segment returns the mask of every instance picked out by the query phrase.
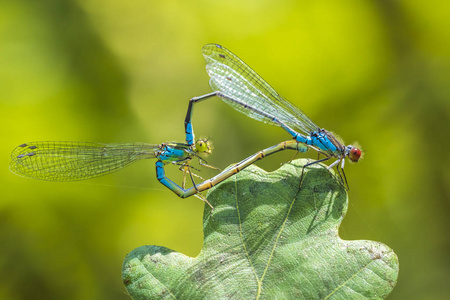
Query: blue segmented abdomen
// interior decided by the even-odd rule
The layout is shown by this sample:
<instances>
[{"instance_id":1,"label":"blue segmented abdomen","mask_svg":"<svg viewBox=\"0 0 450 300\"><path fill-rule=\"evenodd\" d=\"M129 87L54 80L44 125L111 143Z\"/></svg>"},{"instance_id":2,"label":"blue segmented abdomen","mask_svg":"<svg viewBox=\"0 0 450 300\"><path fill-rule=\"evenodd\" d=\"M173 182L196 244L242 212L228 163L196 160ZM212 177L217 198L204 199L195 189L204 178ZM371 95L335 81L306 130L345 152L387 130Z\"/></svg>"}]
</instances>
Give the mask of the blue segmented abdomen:
<instances>
[{"instance_id":1,"label":"blue segmented abdomen","mask_svg":"<svg viewBox=\"0 0 450 300\"><path fill-rule=\"evenodd\" d=\"M162 161L158 161L155 163L156 167L156 176L158 181L165 186L176 193L176 194L180 195L180 193L177 193L177 188L179 188L179 186L171 180L169 179L165 176L164 168L164 164Z\"/></svg>"},{"instance_id":2,"label":"blue segmented abdomen","mask_svg":"<svg viewBox=\"0 0 450 300\"><path fill-rule=\"evenodd\" d=\"M191 196L197 193L197 190L193 187L192 187L188 189L184 189L179 186L174 182L165 176L164 166L164 162L163 162L159 160L155 163L156 169L157 180L162 184L179 196L179 197L184 198Z\"/></svg>"},{"instance_id":3,"label":"blue segmented abdomen","mask_svg":"<svg viewBox=\"0 0 450 300\"><path fill-rule=\"evenodd\" d=\"M186 124L186 140L188 145L192 145L194 144L194 140L193 129L192 123L188 122L190 123Z\"/></svg>"},{"instance_id":4,"label":"blue segmented abdomen","mask_svg":"<svg viewBox=\"0 0 450 300\"><path fill-rule=\"evenodd\" d=\"M302 135L297 133L294 137L297 142L302 143L308 145L312 145L312 141L310 137L305 137Z\"/></svg>"},{"instance_id":5,"label":"blue segmented abdomen","mask_svg":"<svg viewBox=\"0 0 450 300\"><path fill-rule=\"evenodd\" d=\"M156 168L156 174L157 180L165 186L179 195L181 194L176 192L179 187L177 184L165 176L164 165L165 164L161 161L157 161L155 164Z\"/></svg>"}]
</instances>

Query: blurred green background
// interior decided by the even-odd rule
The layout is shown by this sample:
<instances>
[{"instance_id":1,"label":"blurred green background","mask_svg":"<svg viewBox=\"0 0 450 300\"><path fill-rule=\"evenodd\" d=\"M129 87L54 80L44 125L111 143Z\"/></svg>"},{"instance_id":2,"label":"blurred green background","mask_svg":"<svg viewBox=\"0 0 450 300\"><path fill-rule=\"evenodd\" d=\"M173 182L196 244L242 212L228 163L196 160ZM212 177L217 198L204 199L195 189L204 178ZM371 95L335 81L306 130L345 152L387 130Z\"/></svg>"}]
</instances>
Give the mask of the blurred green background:
<instances>
[{"instance_id":1,"label":"blurred green background","mask_svg":"<svg viewBox=\"0 0 450 300\"><path fill-rule=\"evenodd\" d=\"M368 239L382 242L394 249L400 260L399 281L390 299L450 299L450 242L449 231L450 157L448 153L450 102L450 1L423 1L192 1L44 0L40 1L0 0L0 124L2 129L0 227L0 299L129 299L121 281L121 267L124 256L133 249L146 244L161 245L195 257L202 247L202 223L203 203L195 198L181 199L158 183L155 177L154 161L141 162L106 177L75 183L53 183L22 178L9 173L10 152L20 143L43 140L158 143L184 140L184 118L189 98L210 92L201 49L205 43L221 43L244 60L282 94L303 110L320 126L336 132L348 143L358 140L366 154L361 163L345 166L350 185L348 213L340 231L344 239ZM215 98L196 106L194 122L197 136L211 137L216 148L208 163L222 168L268 146L289 138L283 130L247 118ZM257 164L272 171L292 156L291 152L274 155ZM181 178L174 166L168 174L177 180ZM204 177L214 174L202 171Z\"/></svg>"}]
</instances>

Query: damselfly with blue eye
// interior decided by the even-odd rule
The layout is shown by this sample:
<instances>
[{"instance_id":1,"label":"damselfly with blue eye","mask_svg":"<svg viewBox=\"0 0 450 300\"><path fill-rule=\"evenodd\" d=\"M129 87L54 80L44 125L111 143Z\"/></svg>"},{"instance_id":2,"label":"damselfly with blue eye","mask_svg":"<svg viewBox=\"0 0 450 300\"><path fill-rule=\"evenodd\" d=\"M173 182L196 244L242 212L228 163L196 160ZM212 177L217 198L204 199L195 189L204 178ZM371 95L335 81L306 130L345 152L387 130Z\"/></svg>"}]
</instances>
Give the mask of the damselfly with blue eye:
<instances>
[{"instance_id":1,"label":"damselfly with blue eye","mask_svg":"<svg viewBox=\"0 0 450 300\"><path fill-rule=\"evenodd\" d=\"M189 197L193 195L201 195L200 192L207 190L244 169L255 162L271 154L288 149L302 152L307 151L303 145L293 140L281 143L258 152L224 170L219 174L198 184L194 182L193 175L200 177L191 172L190 162L196 156L199 160L199 164L205 166L218 169L208 165L200 155L211 153L212 148L209 140L197 140L193 146L181 143L165 143L158 145L140 143L108 144L81 142L35 142L23 144L14 149L11 156L10 170L17 175L34 179L63 182L82 180L102 176L119 170L138 160L145 159L157 159L156 166L156 173L158 181L182 198ZM184 189L185 177L181 187L165 176L164 166L169 163L179 165L181 170L189 174L193 183L193 187ZM212 207L205 197L197 196L202 200Z\"/></svg>"},{"instance_id":2,"label":"damselfly with blue eye","mask_svg":"<svg viewBox=\"0 0 450 300\"><path fill-rule=\"evenodd\" d=\"M323 154L325 158L314 161L304 167L331 159L336 157L336 161L329 165L328 169L336 166L339 175L343 174L346 186L348 186L344 171L345 158L348 157L353 162L358 162L363 152L352 144L347 146L330 132L314 124L305 113L281 96L262 78L239 58L227 49L217 44L209 44L204 46L202 51L206 61L206 70L210 77L210 85L214 92L190 99L185 122L186 140L189 145L193 145L194 135L192 122L193 104L217 96L235 109L252 118L269 124L282 127L298 142Z\"/></svg>"}]
</instances>

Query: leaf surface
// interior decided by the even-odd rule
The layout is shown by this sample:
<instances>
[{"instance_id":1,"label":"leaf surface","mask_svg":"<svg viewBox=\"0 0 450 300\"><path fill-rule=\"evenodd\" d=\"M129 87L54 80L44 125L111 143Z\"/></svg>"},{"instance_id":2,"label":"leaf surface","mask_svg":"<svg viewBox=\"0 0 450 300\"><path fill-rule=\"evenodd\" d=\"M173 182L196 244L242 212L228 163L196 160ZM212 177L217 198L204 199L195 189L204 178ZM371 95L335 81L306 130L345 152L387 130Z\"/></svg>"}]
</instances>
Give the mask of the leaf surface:
<instances>
[{"instance_id":1,"label":"leaf surface","mask_svg":"<svg viewBox=\"0 0 450 300\"><path fill-rule=\"evenodd\" d=\"M211 217L209 207L205 205L204 224L204 240L203 249L197 257L193 258L160 246L145 246L137 248L126 256L123 266L123 279L129 293L134 299L319 299L381 299L386 297L396 284L398 272L398 258L390 248L378 242L370 241L344 241L338 235L338 229L346 212L348 201L346 191L334 176L322 165L314 165L305 169L302 182L300 183L302 167L308 160L301 159L284 165L279 169L269 173L255 166L251 166L213 188L208 194L208 199L215 208Z\"/></svg>"}]
</instances>

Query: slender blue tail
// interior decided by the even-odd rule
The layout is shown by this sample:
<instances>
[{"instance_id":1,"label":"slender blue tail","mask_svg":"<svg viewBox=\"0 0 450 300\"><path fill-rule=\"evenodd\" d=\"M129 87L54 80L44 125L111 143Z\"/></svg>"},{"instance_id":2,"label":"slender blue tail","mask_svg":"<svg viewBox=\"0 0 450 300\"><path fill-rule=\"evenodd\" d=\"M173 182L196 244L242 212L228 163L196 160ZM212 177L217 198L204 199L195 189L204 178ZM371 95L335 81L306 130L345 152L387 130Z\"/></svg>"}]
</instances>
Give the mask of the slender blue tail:
<instances>
[{"instance_id":1,"label":"slender blue tail","mask_svg":"<svg viewBox=\"0 0 450 300\"><path fill-rule=\"evenodd\" d=\"M182 198L186 198L193 195L197 193L196 187L192 187L188 189L184 189L168 178L166 177L164 169L164 165L162 161L157 161L155 164L156 168L156 172L157 180L180 197Z\"/></svg>"},{"instance_id":2,"label":"slender blue tail","mask_svg":"<svg viewBox=\"0 0 450 300\"><path fill-rule=\"evenodd\" d=\"M219 91L216 91L211 93L196 97L190 99L188 108L187 113L185 119L185 128L186 138L187 144L192 145L194 144L194 139L195 139L192 122L193 111L193 107L195 103L208 99L208 98L216 96L227 102L227 101L240 106L266 118L281 127L285 130L297 141L304 144L311 145L311 140L309 136L305 136L297 132L276 117L270 114L248 104L238 99L229 96Z\"/></svg>"},{"instance_id":3,"label":"slender blue tail","mask_svg":"<svg viewBox=\"0 0 450 300\"><path fill-rule=\"evenodd\" d=\"M189 102L189 104L187 112L185 119L185 127L186 141L189 146L191 146L193 145L195 140L195 136L193 130L192 119L193 107L194 101L193 103L192 98Z\"/></svg>"}]
</instances>

